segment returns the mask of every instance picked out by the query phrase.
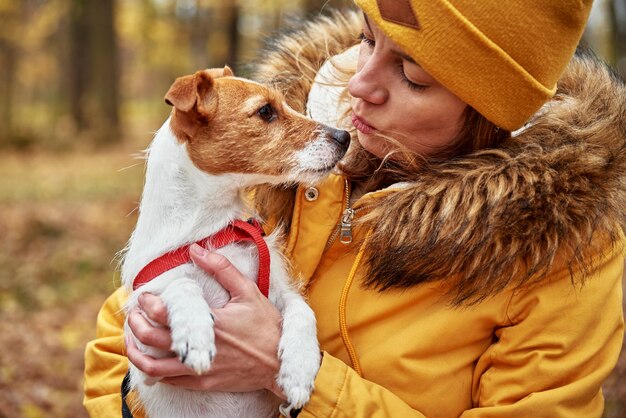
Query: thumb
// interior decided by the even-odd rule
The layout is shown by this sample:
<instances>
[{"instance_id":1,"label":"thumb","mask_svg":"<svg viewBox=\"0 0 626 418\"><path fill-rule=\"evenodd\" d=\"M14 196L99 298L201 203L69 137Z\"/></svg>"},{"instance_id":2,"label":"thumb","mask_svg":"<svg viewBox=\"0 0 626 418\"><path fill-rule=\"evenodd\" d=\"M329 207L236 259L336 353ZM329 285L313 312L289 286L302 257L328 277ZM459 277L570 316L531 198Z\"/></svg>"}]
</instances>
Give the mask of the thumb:
<instances>
[{"instance_id":1,"label":"thumb","mask_svg":"<svg viewBox=\"0 0 626 418\"><path fill-rule=\"evenodd\" d=\"M243 296L249 292L251 281L246 278L227 258L220 254L210 252L197 244L193 244L190 248L190 255L192 260L196 265L204 270L209 274L225 289L230 293L232 299Z\"/></svg>"}]
</instances>

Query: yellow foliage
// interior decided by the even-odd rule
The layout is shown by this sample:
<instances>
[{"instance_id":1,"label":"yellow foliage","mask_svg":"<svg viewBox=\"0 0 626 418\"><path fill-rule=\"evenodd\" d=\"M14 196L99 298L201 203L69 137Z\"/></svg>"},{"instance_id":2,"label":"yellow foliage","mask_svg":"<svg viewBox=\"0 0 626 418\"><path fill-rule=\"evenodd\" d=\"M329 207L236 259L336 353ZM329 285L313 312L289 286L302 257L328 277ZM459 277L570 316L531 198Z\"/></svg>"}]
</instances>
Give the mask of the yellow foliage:
<instances>
[{"instance_id":1,"label":"yellow foliage","mask_svg":"<svg viewBox=\"0 0 626 418\"><path fill-rule=\"evenodd\" d=\"M0 0L0 13L15 13L18 9L20 4L14 0Z\"/></svg>"},{"instance_id":2,"label":"yellow foliage","mask_svg":"<svg viewBox=\"0 0 626 418\"><path fill-rule=\"evenodd\" d=\"M36 405L32 404L24 404L21 408L22 416L25 418L42 418L46 416L46 415L45 411Z\"/></svg>"},{"instance_id":3,"label":"yellow foliage","mask_svg":"<svg viewBox=\"0 0 626 418\"><path fill-rule=\"evenodd\" d=\"M82 329L77 328L75 324L69 324L64 326L60 334L60 339L64 348L70 350L75 349L79 347L84 345L83 336L84 334Z\"/></svg>"}]
</instances>

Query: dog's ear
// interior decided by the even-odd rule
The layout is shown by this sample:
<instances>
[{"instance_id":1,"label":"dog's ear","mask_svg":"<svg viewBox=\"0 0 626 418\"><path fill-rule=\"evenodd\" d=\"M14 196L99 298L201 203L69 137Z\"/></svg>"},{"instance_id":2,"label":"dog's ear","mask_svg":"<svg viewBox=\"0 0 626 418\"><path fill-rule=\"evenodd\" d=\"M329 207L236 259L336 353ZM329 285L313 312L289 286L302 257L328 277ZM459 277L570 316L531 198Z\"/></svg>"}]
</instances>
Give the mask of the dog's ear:
<instances>
[{"instance_id":1,"label":"dog's ear","mask_svg":"<svg viewBox=\"0 0 626 418\"><path fill-rule=\"evenodd\" d=\"M166 103L174 107L175 110L172 114L171 126L177 137L181 140L192 140L196 135L199 128L207 123L207 122L217 110L218 98L214 90L214 70L204 70L197 72L193 75L184 76L177 79L170 88L165 97Z\"/></svg>"},{"instance_id":2,"label":"dog's ear","mask_svg":"<svg viewBox=\"0 0 626 418\"><path fill-rule=\"evenodd\" d=\"M227 65L225 65L223 69L223 76L225 77L232 76L230 77L234 76L234 74L231 68Z\"/></svg>"},{"instance_id":3,"label":"dog's ear","mask_svg":"<svg viewBox=\"0 0 626 418\"><path fill-rule=\"evenodd\" d=\"M197 111L203 119L211 118L213 114L217 111L218 99L217 95L214 92L214 79L220 77L220 75L216 74L215 69L208 69L199 71L194 74L194 80L196 87L197 102L196 104Z\"/></svg>"},{"instance_id":4,"label":"dog's ear","mask_svg":"<svg viewBox=\"0 0 626 418\"><path fill-rule=\"evenodd\" d=\"M190 75L177 78L168 91L165 96L165 102L175 108L184 112L189 112L197 105L200 98L202 102L211 90L214 83L211 70L197 71L194 75Z\"/></svg>"},{"instance_id":5,"label":"dog's ear","mask_svg":"<svg viewBox=\"0 0 626 418\"><path fill-rule=\"evenodd\" d=\"M227 65L226 65L222 68L217 68L207 69L203 71L215 79L223 77L230 77L234 76L234 74L231 68Z\"/></svg>"}]
</instances>

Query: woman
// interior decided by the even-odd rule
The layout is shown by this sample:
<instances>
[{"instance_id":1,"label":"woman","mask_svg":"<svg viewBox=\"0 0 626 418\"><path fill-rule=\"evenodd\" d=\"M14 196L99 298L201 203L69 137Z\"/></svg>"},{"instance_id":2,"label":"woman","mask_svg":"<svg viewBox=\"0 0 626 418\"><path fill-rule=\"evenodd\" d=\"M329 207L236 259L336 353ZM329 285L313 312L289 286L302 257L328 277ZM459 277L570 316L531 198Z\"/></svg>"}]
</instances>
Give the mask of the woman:
<instances>
[{"instance_id":1,"label":"woman","mask_svg":"<svg viewBox=\"0 0 626 418\"><path fill-rule=\"evenodd\" d=\"M318 336L324 354L310 401L297 416L492 417L594 417L603 414L601 384L614 366L621 347L623 328L621 304L626 153L626 87L593 57L581 56L569 63L587 18L591 2L478 2L358 0L360 28L353 15L322 20L284 39L259 69L259 77L284 89L293 106L303 111L306 100L313 117L343 113L333 85L342 72L326 65L312 91L302 72L317 72L323 51L334 54L350 46L350 38L362 31L355 74L347 84L356 139L343 171L314 188L257 193L259 206L289 227L287 250L318 319ZM126 357L141 369L165 382L198 390L242 391L266 388L282 396L273 383L279 362L275 355L281 324L276 311L225 259L195 247L193 260L217 278L231 294L232 302L216 312L218 352L212 372L199 378L174 359L153 360L121 342L123 318L118 313L126 296L119 290L105 303L98 320L98 338L87 346L85 404L92 416L119 416L121 405L119 388L126 369ZM137 311L130 315L131 328L142 343L168 349L171 342L167 330L153 328ZM167 315L158 297L147 295L142 302L144 313L156 322L167 324ZM354 61L351 49L334 62L343 69Z\"/></svg>"}]
</instances>

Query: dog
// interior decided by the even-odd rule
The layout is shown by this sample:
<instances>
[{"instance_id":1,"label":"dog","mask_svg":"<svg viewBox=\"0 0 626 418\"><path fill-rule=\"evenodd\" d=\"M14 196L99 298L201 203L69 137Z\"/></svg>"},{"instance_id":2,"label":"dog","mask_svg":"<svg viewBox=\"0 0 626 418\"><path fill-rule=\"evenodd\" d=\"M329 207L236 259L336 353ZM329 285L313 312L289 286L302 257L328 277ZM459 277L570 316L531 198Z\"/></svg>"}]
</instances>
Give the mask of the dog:
<instances>
[{"instance_id":1,"label":"dog","mask_svg":"<svg viewBox=\"0 0 626 418\"><path fill-rule=\"evenodd\" d=\"M199 374L208 371L216 353L211 309L225 306L230 295L209 275L188 260L188 245L200 241L214 251L212 239L225 231L259 229L255 225L240 220L250 211L243 190L262 184L276 185L294 183L314 184L326 176L346 153L349 143L349 134L317 123L289 108L281 93L251 80L235 77L229 67L201 71L176 79L164 99L173 108L171 115L157 133L147 150L147 169L137 224L128 243L122 265L122 283L131 292L125 308L127 313L136 306L139 295L145 292L160 295L167 308L173 344L172 350L182 362ZM277 382L287 396L287 402L281 405L279 399L267 390L245 393L199 392L154 382L131 364L129 368L129 387L135 391L148 417L276 417L279 411L289 416L290 411L301 407L308 401L321 358L317 340L314 314L291 282L286 264L279 250L279 230L266 237L251 238L228 244L216 250L227 257L245 276L256 281L263 264L269 265L269 299L284 316L278 354L281 364ZM143 345L134 339L141 350L159 359L169 354ZM163 267L163 259L174 254L182 259L178 265ZM126 322L125 334L134 338ZM262 250L265 245L269 254L269 263Z\"/></svg>"}]
</instances>

